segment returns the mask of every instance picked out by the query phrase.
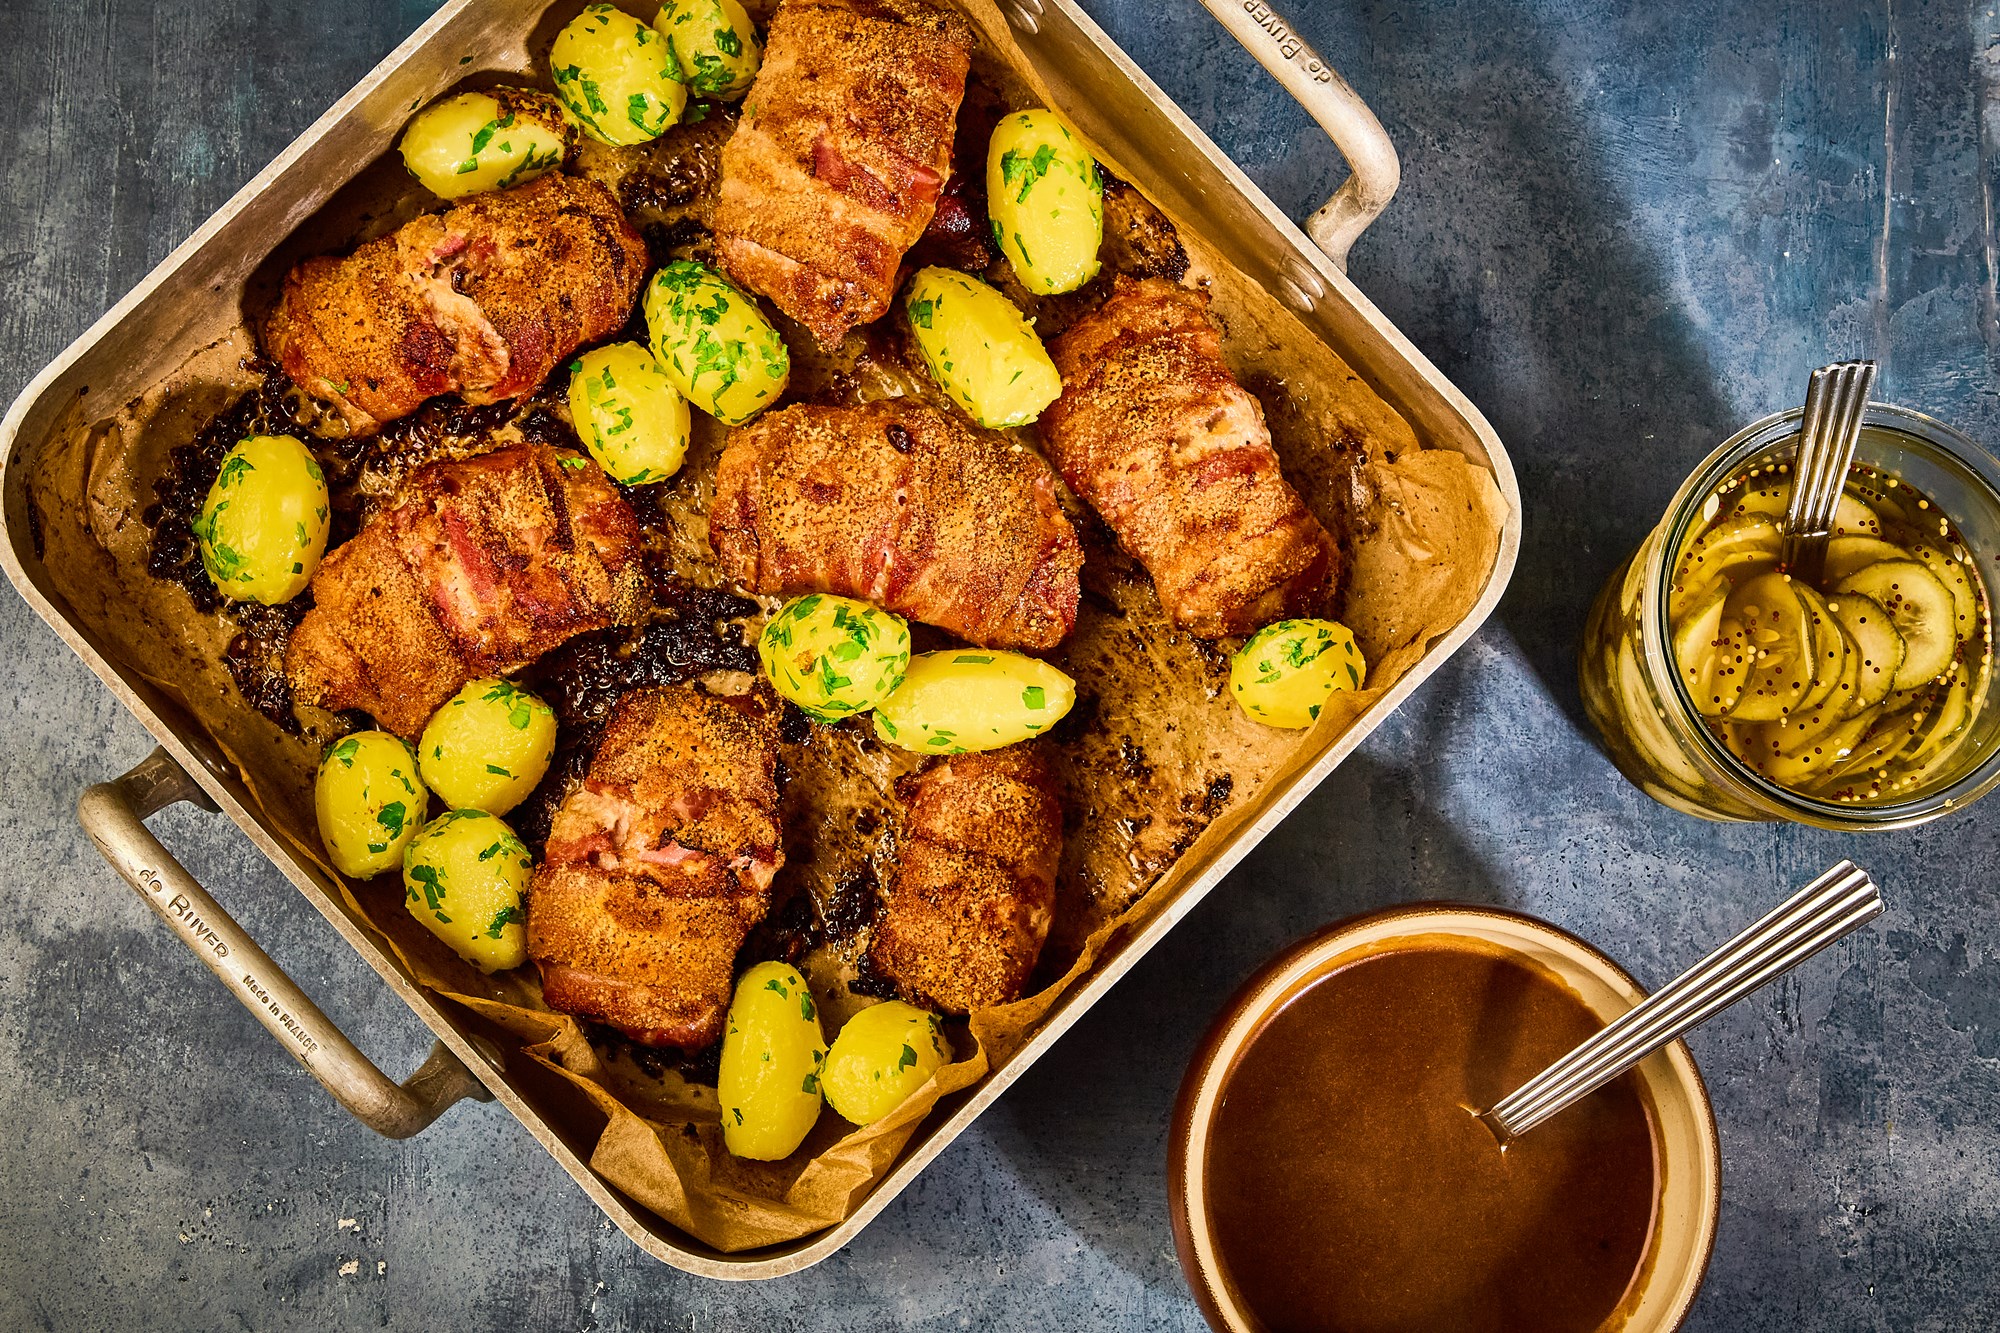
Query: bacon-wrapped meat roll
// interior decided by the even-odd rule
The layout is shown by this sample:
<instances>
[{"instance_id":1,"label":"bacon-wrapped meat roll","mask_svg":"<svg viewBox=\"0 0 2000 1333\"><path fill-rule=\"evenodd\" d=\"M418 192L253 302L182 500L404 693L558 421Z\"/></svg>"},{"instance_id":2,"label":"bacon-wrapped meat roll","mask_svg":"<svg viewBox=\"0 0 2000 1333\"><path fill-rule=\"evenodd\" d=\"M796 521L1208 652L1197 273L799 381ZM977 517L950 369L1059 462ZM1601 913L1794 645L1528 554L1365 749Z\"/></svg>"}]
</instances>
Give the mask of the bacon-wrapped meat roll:
<instances>
[{"instance_id":1,"label":"bacon-wrapped meat roll","mask_svg":"<svg viewBox=\"0 0 2000 1333\"><path fill-rule=\"evenodd\" d=\"M1063 393L1037 421L1040 437L1066 482L1097 511L1153 578L1163 606L1175 623L1203 638L1245 633L1286 615L1306 613L1325 597L1337 572L1338 548L1282 475L1260 403L1234 380L1223 358L1219 334L1207 314L1207 296L1161 278L1120 279L1106 304L1055 339L1048 349L1064 380Z\"/></svg>"},{"instance_id":2,"label":"bacon-wrapped meat roll","mask_svg":"<svg viewBox=\"0 0 2000 1333\"><path fill-rule=\"evenodd\" d=\"M639 611L644 578L639 529L632 511L594 462L538 444L516 444L468 459L428 464L413 471L393 503L323 561L311 583L315 604L294 629L287 648L286 673L296 701L333 710L361 708L396 734L414 738L436 708L473 677L517 669L574 635L633 620Z\"/></svg>"},{"instance_id":3,"label":"bacon-wrapped meat roll","mask_svg":"<svg viewBox=\"0 0 2000 1333\"><path fill-rule=\"evenodd\" d=\"M559 807L528 897L528 949L541 971L545 999L553 1008L613 1024L641 1043L699 1049L720 1037L731 994L735 956L748 932L768 912L771 882L783 860L779 842L776 722L757 696L718 698L684 685L630 692L614 708L588 772Z\"/></svg>"},{"instance_id":4,"label":"bacon-wrapped meat roll","mask_svg":"<svg viewBox=\"0 0 2000 1333\"><path fill-rule=\"evenodd\" d=\"M849 331L887 311L899 263L930 221L949 169L955 114L965 91L973 38L963 20L918 0L784 0L771 22L762 68L722 158L723 177L714 230L723 265L735 279L768 297L830 349Z\"/></svg>"},{"instance_id":5,"label":"bacon-wrapped meat roll","mask_svg":"<svg viewBox=\"0 0 2000 1333\"><path fill-rule=\"evenodd\" d=\"M942 413L904 398L850 408L800 404L767 414L732 434L718 467L716 496L710 510L710 538L724 572L753 592L783 595L820 591L866 599L982 646L1047 650L1057 645L1075 624L1082 550L1055 496L1055 479L1041 457L997 434L970 429Z\"/></svg>"},{"instance_id":6,"label":"bacon-wrapped meat roll","mask_svg":"<svg viewBox=\"0 0 2000 1333\"><path fill-rule=\"evenodd\" d=\"M621 328L631 311L646 269L646 249L610 192L595 182L555 173L513 189L471 196L443 214L421 216L345 257L323 256L300 263L286 276L280 300L264 325L265 348L304 392L327 403L355 436L411 413L430 396L453 391L475 405L516 397L536 387L576 348Z\"/></svg>"},{"instance_id":7,"label":"bacon-wrapped meat roll","mask_svg":"<svg viewBox=\"0 0 2000 1333\"><path fill-rule=\"evenodd\" d=\"M897 863L869 949L870 963L914 1000L958 1013L1015 999L1032 972L1050 928L1062 841L1062 807L1055 779L1033 743L943 758L900 786L907 803L897 844Z\"/></svg>"}]
</instances>

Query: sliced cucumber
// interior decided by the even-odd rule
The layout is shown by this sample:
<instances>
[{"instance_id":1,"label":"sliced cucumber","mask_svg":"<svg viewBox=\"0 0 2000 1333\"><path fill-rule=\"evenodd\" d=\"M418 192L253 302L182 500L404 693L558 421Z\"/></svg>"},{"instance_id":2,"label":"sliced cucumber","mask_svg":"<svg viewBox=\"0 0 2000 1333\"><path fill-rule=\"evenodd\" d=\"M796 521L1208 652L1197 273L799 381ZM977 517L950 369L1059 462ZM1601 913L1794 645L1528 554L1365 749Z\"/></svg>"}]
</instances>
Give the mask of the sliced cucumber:
<instances>
[{"instance_id":1,"label":"sliced cucumber","mask_svg":"<svg viewBox=\"0 0 2000 1333\"><path fill-rule=\"evenodd\" d=\"M1727 584L1718 580L1702 603L1695 607L1674 625L1672 644L1677 669L1683 680L1691 689L1697 685L1711 664L1728 592Z\"/></svg>"},{"instance_id":2,"label":"sliced cucumber","mask_svg":"<svg viewBox=\"0 0 2000 1333\"><path fill-rule=\"evenodd\" d=\"M1849 651L1848 640L1821 595L1812 587L1795 581L1792 586L1807 614L1813 647L1812 673L1813 683L1794 711L1798 712L1816 708L1832 694L1840 679Z\"/></svg>"},{"instance_id":3,"label":"sliced cucumber","mask_svg":"<svg viewBox=\"0 0 2000 1333\"><path fill-rule=\"evenodd\" d=\"M1746 722L1775 722L1800 703L1813 683L1813 646L1808 617L1788 575L1769 572L1749 581L1730 595L1724 613L1742 623L1753 658L1742 693L1728 713L1732 720Z\"/></svg>"},{"instance_id":4,"label":"sliced cucumber","mask_svg":"<svg viewBox=\"0 0 2000 1333\"><path fill-rule=\"evenodd\" d=\"M1922 734L1909 752L1908 763L1920 766L1943 748L1960 729L1970 715L1970 690L1967 671L1962 664L1955 664L1948 683L1931 702L1923 721Z\"/></svg>"},{"instance_id":5,"label":"sliced cucumber","mask_svg":"<svg viewBox=\"0 0 2000 1333\"><path fill-rule=\"evenodd\" d=\"M1827 769L1821 779L1822 784L1838 784L1853 780L1864 780L1868 775L1885 768L1914 740L1917 731L1915 710L1877 714L1872 725L1845 758Z\"/></svg>"},{"instance_id":6,"label":"sliced cucumber","mask_svg":"<svg viewBox=\"0 0 2000 1333\"><path fill-rule=\"evenodd\" d=\"M1846 491L1888 523L1908 523L1909 516L1900 497L1909 495L1909 491L1892 489L1879 474L1850 475L1845 487Z\"/></svg>"},{"instance_id":7,"label":"sliced cucumber","mask_svg":"<svg viewBox=\"0 0 2000 1333\"><path fill-rule=\"evenodd\" d=\"M1827 544L1824 562L1824 580L1829 583L1834 583L1866 565L1880 561L1908 558L1906 553L1900 548L1886 541L1871 537L1847 536L1832 538Z\"/></svg>"},{"instance_id":8,"label":"sliced cucumber","mask_svg":"<svg viewBox=\"0 0 2000 1333\"><path fill-rule=\"evenodd\" d=\"M1694 575L1691 582L1683 583L1677 580L1670 590L1668 600L1668 615L1670 622L1676 625L1682 624L1695 611L1704 606L1712 596L1726 596L1731 586L1729 580L1719 575Z\"/></svg>"},{"instance_id":9,"label":"sliced cucumber","mask_svg":"<svg viewBox=\"0 0 2000 1333\"><path fill-rule=\"evenodd\" d=\"M1629 617L1637 614L1641 589L1645 579L1646 561L1639 557L1645 552L1642 546L1627 562L1621 586L1619 604L1622 614Z\"/></svg>"},{"instance_id":10,"label":"sliced cucumber","mask_svg":"<svg viewBox=\"0 0 2000 1333\"><path fill-rule=\"evenodd\" d=\"M1966 684L1967 668L1961 664L1930 728L1909 761L1914 766L1901 778L1901 785L1912 790L1949 775L1960 751L1974 732L1967 723L1983 709L1991 678L1991 672L1980 672L1976 689Z\"/></svg>"},{"instance_id":11,"label":"sliced cucumber","mask_svg":"<svg viewBox=\"0 0 2000 1333\"><path fill-rule=\"evenodd\" d=\"M1880 519L1872 509L1851 494L1843 493L1836 507L1833 529L1834 536L1853 535L1879 537L1884 529ZM1765 516L1775 519L1783 516L1787 511L1790 495L1790 482L1786 481L1744 492L1732 513L1740 517Z\"/></svg>"},{"instance_id":12,"label":"sliced cucumber","mask_svg":"<svg viewBox=\"0 0 2000 1333\"><path fill-rule=\"evenodd\" d=\"M1704 783L1701 775L1668 731L1644 684L1628 637L1620 641L1617 658L1616 677L1620 707L1635 747L1669 785L1684 784L1691 794L1699 793Z\"/></svg>"},{"instance_id":13,"label":"sliced cucumber","mask_svg":"<svg viewBox=\"0 0 2000 1333\"><path fill-rule=\"evenodd\" d=\"M1955 604L1947 587L1922 563L1908 559L1877 562L1854 572L1839 582L1836 592L1861 594L1879 603L1904 641L1906 650L1893 679L1893 689L1913 689L1937 677L1950 665L1957 644Z\"/></svg>"},{"instance_id":14,"label":"sliced cucumber","mask_svg":"<svg viewBox=\"0 0 2000 1333\"><path fill-rule=\"evenodd\" d=\"M1849 637L1859 663L1855 686L1847 707L1854 712L1880 703L1890 692L1907 650L1889 615L1878 602L1859 593L1835 593L1828 601L1839 624Z\"/></svg>"},{"instance_id":15,"label":"sliced cucumber","mask_svg":"<svg viewBox=\"0 0 2000 1333\"><path fill-rule=\"evenodd\" d=\"M1669 618L1677 621L1723 578L1739 583L1776 565L1780 552L1780 539L1776 523L1766 516L1752 516L1723 519L1704 532L1682 555L1676 570L1674 591L1669 598Z\"/></svg>"},{"instance_id":16,"label":"sliced cucumber","mask_svg":"<svg viewBox=\"0 0 2000 1333\"><path fill-rule=\"evenodd\" d=\"M1959 642L1970 642L1978 633L1981 622L1980 598L1967 565L1930 546L1917 544L1907 553L1926 566L1950 592L1954 606L1954 630Z\"/></svg>"},{"instance_id":17,"label":"sliced cucumber","mask_svg":"<svg viewBox=\"0 0 2000 1333\"><path fill-rule=\"evenodd\" d=\"M1742 623L1726 616L1720 621L1713 641L1702 657L1700 674L1690 681L1690 692L1699 713L1712 718L1725 716L1739 698L1748 679L1752 655Z\"/></svg>"},{"instance_id":18,"label":"sliced cucumber","mask_svg":"<svg viewBox=\"0 0 2000 1333\"><path fill-rule=\"evenodd\" d=\"M1797 708L1780 722L1763 724L1768 730L1761 739L1771 748L1780 753L1794 755L1813 745L1852 715L1850 705L1860 665L1859 654L1850 650L1846 656L1842 672L1833 690L1818 704Z\"/></svg>"}]
</instances>

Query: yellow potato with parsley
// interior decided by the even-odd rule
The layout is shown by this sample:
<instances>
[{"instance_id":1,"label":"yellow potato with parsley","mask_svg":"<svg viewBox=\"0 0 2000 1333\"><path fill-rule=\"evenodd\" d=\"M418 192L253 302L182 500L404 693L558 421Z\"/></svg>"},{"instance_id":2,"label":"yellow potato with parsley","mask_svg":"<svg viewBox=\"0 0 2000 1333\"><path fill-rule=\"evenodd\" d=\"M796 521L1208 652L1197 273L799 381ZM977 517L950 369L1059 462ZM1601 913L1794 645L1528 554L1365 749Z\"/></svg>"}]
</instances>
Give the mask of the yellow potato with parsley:
<instances>
[{"instance_id":1,"label":"yellow potato with parsley","mask_svg":"<svg viewBox=\"0 0 2000 1333\"><path fill-rule=\"evenodd\" d=\"M952 1057L937 1015L893 999L859 1011L841 1028L827 1056L821 1082L826 1100L838 1114L858 1125L867 1125L892 1113Z\"/></svg>"},{"instance_id":2,"label":"yellow potato with parsley","mask_svg":"<svg viewBox=\"0 0 2000 1333\"><path fill-rule=\"evenodd\" d=\"M827 1053L813 996L800 973L787 963L767 962L750 967L738 981L729 1010L722 1046L717 1087L725 1146L736 1157L776 1161L790 1155L815 1125L822 1103L820 1076Z\"/></svg>"},{"instance_id":3,"label":"yellow potato with parsley","mask_svg":"<svg viewBox=\"0 0 2000 1333\"><path fill-rule=\"evenodd\" d=\"M432 715L419 740L418 759L424 782L452 809L478 809L497 816L508 813L531 793L547 771L557 737L557 722L552 709L539 697L497 676L472 680Z\"/></svg>"},{"instance_id":4,"label":"yellow potato with parsley","mask_svg":"<svg viewBox=\"0 0 2000 1333\"><path fill-rule=\"evenodd\" d=\"M900 617L864 601L827 594L809 594L786 602L760 633L757 650L766 675L777 692L817 720L830 723L877 706L899 686L910 661L910 638L907 624Z\"/></svg>"},{"instance_id":5,"label":"yellow potato with parsley","mask_svg":"<svg viewBox=\"0 0 2000 1333\"><path fill-rule=\"evenodd\" d=\"M669 0L654 21L655 28L666 35L684 81L695 95L733 101L749 90L761 65L762 47L751 19L738 0Z\"/></svg>"},{"instance_id":6,"label":"yellow potato with parsley","mask_svg":"<svg viewBox=\"0 0 2000 1333\"><path fill-rule=\"evenodd\" d=\"M404 851L405 904L411 915L469 963L488 974L517 967L527 961L524 898L533 867L528 849L501 818L480 810L454 810L425 825Z\"/></svg>"},{"instance_id":7,"label":"yellow potato with parsley","mask_svg":"<svg viewBox=\"0 0 2000 1333\"><path fill-rule=\"evenodd\" d=\"M204 568L217 592L227 599L272 605L288 601L306 589L325 551L329 525L329 496L322 468L304 444L293 436L245 437L226 454L192 530L198 540Z\"/></svg>"},{"instance_id":8,"label":"yellow potato with parsley","mask_svg":"<svg viewBox=\"0 0 2000 1333\"><path fill-rule=\"evenodd\" d=\"M691 418L688 403L649 349L636 343L616 343L586 352L572 363L568 397L574 429L590 453L613 480L629 487L666 481L680 470L689 444Z\"/></svg>"},{"instance_id":9,"label":"yellow potato with parsley","mask_svg":"<svg viewBox=\"0 0 2000 1333\"><path fill-rule=\"evenodd\" d=\"M1316 721L1328 697L1336 691L1362 689L1368 668L1350 630L1336 622L1322 619L1291 619L1274 623L1255 633L1234 656L1230 673L1230 689L1242 711L1252 719L1270 726L1295 729L1309 727Z\"/></svg>"},{"instance_id":10,"label":"yellow potato with parsley","mask_svg":"<svg viewBox=\"0 0 2000 1333\"><path fill-rule=\"evenodd\" d=\"M713 269L683 259L661 267L646 288L643 305L651 347L662 370L691 404L728 425L740 425L777 400L789 380L790 361L786 344L754 300Z\"/></svg>"},{"instance_id":11,"label":"yellow potato with parsley","mask_svg":"<svg viewBox=\"0 0 2000 1333\"><path fill-rule=\"evenodd\" d=\"M1054 666L1025 654L989 649L955 649L912 656L900 686L874 709L874 728L878 738L912 752L946 754L995 749L1040 735L1065 716L1075 701L1075 682Z\"/></svg>"},{"instance_id":12,"label":"yellow potato with parsley","mask_svg":"<svg viewBox=\"0 0 2000 1333\"><path fill-rule=\"evenodd\" d=\"M425 819L428 794L420 778L418 762L403 739L381 730L354 732L328 748L315 777L315 808L322 841L336 869L353 878L370 878L400 866L406 846L416 837Z\"/></svg>"},{"instance_id":13,"label":"yellow potato with parsley","mask_svg":"<svg viewBox=\"0 0 2000 1333\"><path fill-rule=\"evenodd\" d=\"M995 245L1007 258L1023 286L1033 294L1044 295L1073 291L1097 275L1103 231L1103 188L1095 158L1053 111L1035 109L1008 114L997 124L989 142L986 179L989 216Z\"/></svg>"},{"instance_id":14,"label":"yellow potato with parsley","mask_svg":"<svg viewBox=\"0 0 2000 1333\"><path fill-rule=\"evenodd\" d=\"M607 2L591 4L559 32L550 51L550 69L558 97L588 135L614 147L648 142L681 120L688 94L665 35Z\"/></svg>"},{"instance_id":15,"label":"yellow potato with parsley","mask_svg":"<svg viewBox=\"0 0 2000 1333\"><path fill-rule=\"evenodd\" d=\"M969 275L939 266L921 269L912 280L903 305L919 351L934 380L981 426L993 429L1031 424L1062 391L1061 378L1039 337L1021 311L1000 291Z\"/></svg>"},{"instance_id":16,"label":"yellow potato with parsley","mask_svg":"<svg viewBox=\"0 0 2000 1333\"><path fill-rule=\"evenodd\" d=\"M399 148L406 166L425 187L446 200L523 184L561 165L575 147L578 130L561 103L546 93L525 88L499 87L492 90L462 93L441 99L418 113L405 129Z\"/></svg>"}]
</instances>

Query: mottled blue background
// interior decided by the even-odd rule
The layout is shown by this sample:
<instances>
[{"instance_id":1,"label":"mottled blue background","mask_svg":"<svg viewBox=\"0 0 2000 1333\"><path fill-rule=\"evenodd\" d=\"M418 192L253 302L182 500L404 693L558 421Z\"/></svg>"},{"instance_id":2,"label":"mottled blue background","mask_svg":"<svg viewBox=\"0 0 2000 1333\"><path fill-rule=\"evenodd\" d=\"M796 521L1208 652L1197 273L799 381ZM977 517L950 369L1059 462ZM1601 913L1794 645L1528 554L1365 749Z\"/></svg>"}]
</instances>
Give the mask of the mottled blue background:
<instances>
[{"instance_id":1,"label":"mottled blue background","mask_svg":"<svg viewBox=\"0 0 2000 1333\"><path fill-rule=\"evenodd\" d=\"M1881 394L2000 441L1993 214L1997 20L1985 5L1560 1L1286 3L1294 20L1376 108L1404 157L1402 193L1353 254L1354 279L1485 411L1514 455L1528 512L1521 566L1497 619L855 1244L808 1274L747 1288L694 1281L643 1257L500 1109L463 1106L415 1142L386 1143L348 1121L100 865L71 818L74 794L150 748L141 731L17 598L0 594L0 1327L544 1327L585 1329L1196 1328L1164 1219L1164 1122L1184 1060L1215 1006L1264 956L1310 928L1358 909L1427 895L1510 903L1580 931L1655 984L1840 854L1874 869L1892 904L1887 920L1693 1038L1721 1120L1727 1190L1714 1265L1690 1328L1964 1330L2000 1323L2000 1016L1993 945L2000 800L1923 830L1862 840L1787 828L1706 826L1656 806L1624 784L1582 732L1571 663L1587 600L1700 455L1741 422L1797 401L1810 366L1847 355L1882 359ZM424 3L282 0L143 5L116 0L11 0L0 9L0 389L9 395L427 15ZM1308 212L1342 175L1330 146L1192 0L1085 0L1096 19L1291 213ZM166 838L336 1018L391 1069L412 1068L429 1037L230 826L179 813L159 821Z\"/></svg>"}]
</instances>

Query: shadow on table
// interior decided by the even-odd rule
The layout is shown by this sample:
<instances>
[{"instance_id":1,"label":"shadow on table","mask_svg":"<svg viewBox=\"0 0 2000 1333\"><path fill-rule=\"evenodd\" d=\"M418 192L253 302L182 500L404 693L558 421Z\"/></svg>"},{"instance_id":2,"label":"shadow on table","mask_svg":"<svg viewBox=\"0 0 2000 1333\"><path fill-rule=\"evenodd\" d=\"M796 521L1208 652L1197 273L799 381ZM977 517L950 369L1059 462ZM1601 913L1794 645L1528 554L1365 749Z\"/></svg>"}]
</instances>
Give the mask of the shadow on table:
<instances>
[{"instance_id":1,"label":"shadow on table","mask_svg":"<svg viewBox=\"0 0 2000 1333\"><path fill-rule=\"evenodd\" d=\"M1737 424L1669 269L1674 257L1653 252L1635 216L1663 192L1681 189L1679 175L1616 145L1631 136L1553 60L1547 22L1524 7L1428 7L1419 24L1380 6L1363 21L1374 86L1397 89L1378 107L1403 156L1405 176L1399 196L1356 249L1354 275L1362 287L1487 415L1511 454L1523 496L1525 532L1516 573L1498 612L1552 697L1580 727L1585 725L1574 678L1580 633L1596 591L1659 518L1687 471Z\"/></svg>"}]
</instances>

